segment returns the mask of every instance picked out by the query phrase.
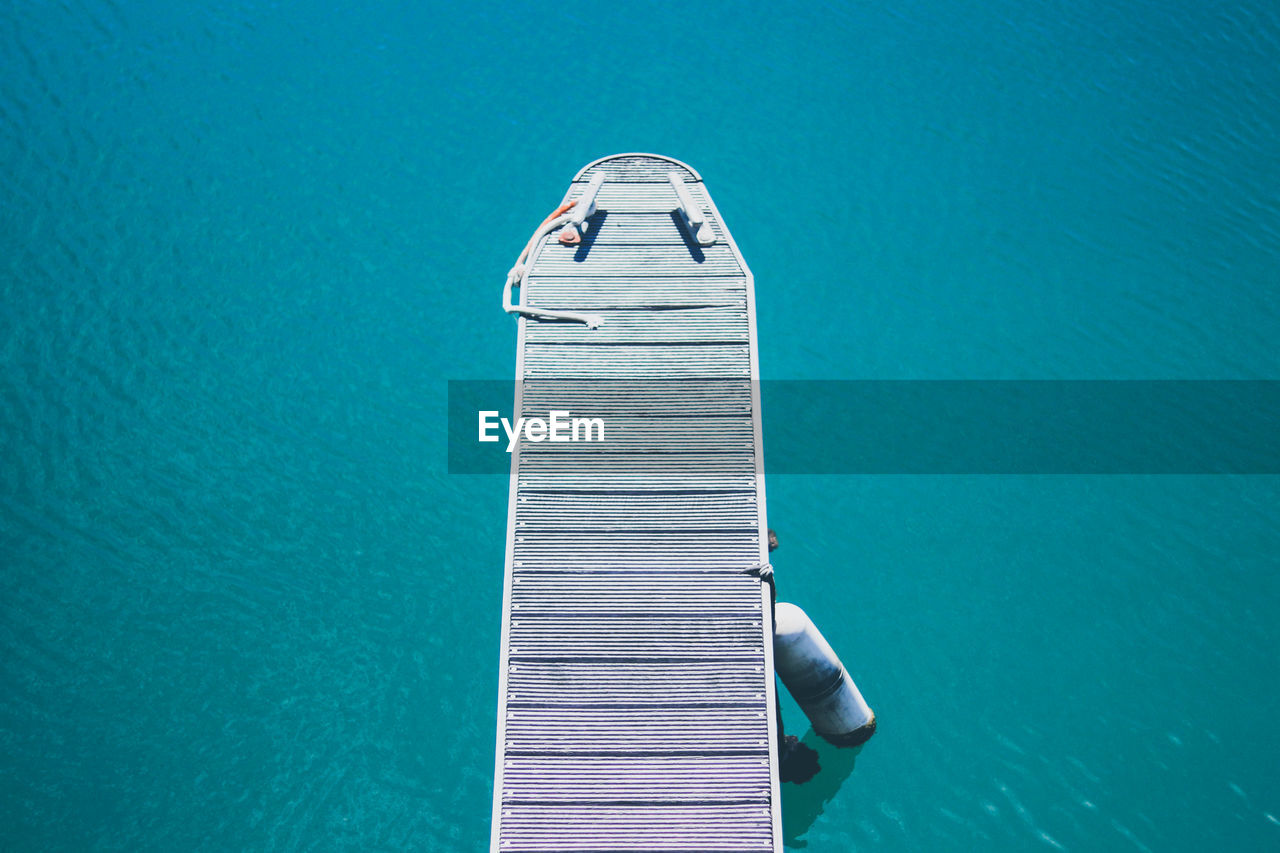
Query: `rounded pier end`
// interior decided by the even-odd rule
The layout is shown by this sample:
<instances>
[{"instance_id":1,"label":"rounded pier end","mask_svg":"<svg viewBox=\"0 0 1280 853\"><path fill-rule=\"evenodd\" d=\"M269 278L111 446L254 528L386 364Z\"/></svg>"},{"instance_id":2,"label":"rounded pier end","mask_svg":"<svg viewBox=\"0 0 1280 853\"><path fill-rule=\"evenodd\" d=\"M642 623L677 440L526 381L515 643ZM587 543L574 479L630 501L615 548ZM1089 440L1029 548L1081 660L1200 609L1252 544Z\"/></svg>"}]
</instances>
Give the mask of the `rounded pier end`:
<instances>
[{"instance_id":1,"label":"rounded pier end","mask_svg":"<svg viewBox=\"0 0 1280 853\"><path fill-rule=\"evenodd\" d=\"M609 181L639 181L643 182L664 181L672 170L679 173L683 182L701 182L702 178L699 173L686 163L668 156L650 153L629 152L606 156L592 162L583 167L575 177L574 182L585 181L598 172L604 171Z\"/></svg>"}]
</instances>

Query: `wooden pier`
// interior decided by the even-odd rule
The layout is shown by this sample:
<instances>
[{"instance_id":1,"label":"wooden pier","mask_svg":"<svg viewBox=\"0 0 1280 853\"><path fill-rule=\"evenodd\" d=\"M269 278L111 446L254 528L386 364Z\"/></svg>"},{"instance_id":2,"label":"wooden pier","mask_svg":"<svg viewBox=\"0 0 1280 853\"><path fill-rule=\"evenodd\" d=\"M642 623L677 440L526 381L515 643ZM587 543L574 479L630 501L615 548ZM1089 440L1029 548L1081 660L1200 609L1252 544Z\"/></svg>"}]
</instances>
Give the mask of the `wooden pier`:
<instances>
[{"instance_id":1,"label":"wooden pier","mask_svg":"<svg viewBox=\"0 0 1280 853\"><path fill-rule=\"evenodd\" d=\"M564 201L595 196L580 242L564 246L553 231L533 245L518 281L520 309L557 314L519 318L515 414L546 419L556 409L603 422L603 442L521 442L512 455L491 851L782 853L769 590L757 574L768 560L752 276L697 173L682 163L655 155L624 154L591 163L576 176Z\"/></svg>"}]
</instances>

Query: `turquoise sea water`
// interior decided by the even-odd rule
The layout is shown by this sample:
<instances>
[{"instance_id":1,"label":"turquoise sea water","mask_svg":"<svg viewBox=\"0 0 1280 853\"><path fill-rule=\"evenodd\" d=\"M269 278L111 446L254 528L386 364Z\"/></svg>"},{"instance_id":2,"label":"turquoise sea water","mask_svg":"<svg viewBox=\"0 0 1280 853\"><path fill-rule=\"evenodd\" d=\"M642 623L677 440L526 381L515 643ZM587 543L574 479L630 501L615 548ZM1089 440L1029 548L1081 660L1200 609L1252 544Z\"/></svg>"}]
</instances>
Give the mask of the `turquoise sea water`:
<instances>
[{"instance_id":1,"label":"turquoise sea water","mask_svg":"<svg viewBox=\"0 0 1280 853\"><path fill-rule=\"evenodd\" d=\"M514 362L515 324L498 309L502 276L582 164L615 151L660 151L698 167L756 276L762 372L769 379L1280 379L1280 16L1273 3L1026 2L585 5L64 2L0 7L0 848L7 850L481 850L488 842L507 481L445 472L445 380L508 378ZM1280 847L1280 664L1280 483L1268 476L771 476L767 489L781 595L806 607L844 658L880 718L880 731L856 759L824 752L825 773L807 786L783 786L788 847L811 850L1260 850ZM801 733L804 719L787 704L787 728Z\"/></svg>"}]
</instances>

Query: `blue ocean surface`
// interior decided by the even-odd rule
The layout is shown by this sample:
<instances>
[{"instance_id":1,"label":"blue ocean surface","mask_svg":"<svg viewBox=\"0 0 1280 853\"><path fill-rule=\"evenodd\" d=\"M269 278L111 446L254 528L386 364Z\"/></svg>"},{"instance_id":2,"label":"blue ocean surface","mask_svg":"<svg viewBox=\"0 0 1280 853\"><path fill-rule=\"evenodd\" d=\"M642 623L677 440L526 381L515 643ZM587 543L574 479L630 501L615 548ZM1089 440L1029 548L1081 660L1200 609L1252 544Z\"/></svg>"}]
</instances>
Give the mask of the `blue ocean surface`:
<instances>
[{"instance_id":1,"label":"blue ocean surface","mask_svg":"<svg viewBox=\"0 0 1280 853\"><path fill-rule=\"evenodd\" d=\"M516 4L65 0L0 5L0 850L332 850L475 851L489 844L507 479L446 472L446 380L510 378L516 326L499 308L502 279L529 235L584 163L620 151L656 151L697 167L754 273L764 379L1280 379L1280 11L1274 3L1019 2ZM770 475L766 488L780 594L812 614L879 715L879 733L857 756L821 748L824 772L807 785L783 784L784 833L792 850L1263 850L1280 848L1280 485L1274 475ZM806 722L788 699L786 729L802 735Z\"/></svg>"}]
</instances>

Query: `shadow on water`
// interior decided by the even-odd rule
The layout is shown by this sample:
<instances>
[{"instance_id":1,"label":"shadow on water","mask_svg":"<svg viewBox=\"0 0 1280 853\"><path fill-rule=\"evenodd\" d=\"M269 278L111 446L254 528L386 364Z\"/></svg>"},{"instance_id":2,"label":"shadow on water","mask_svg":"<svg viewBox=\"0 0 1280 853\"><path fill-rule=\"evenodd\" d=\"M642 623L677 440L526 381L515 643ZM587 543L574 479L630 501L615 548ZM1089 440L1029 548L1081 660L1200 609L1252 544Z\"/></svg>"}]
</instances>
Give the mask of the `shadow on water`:
<instances>
[{"instance_id":1,"label":"shadow on water","mask_svg":"<svg viewBox=\"0 0 1280 853\"><path fill-rule=\"evenodd\" d=\"M802 848L808 845L802 838L810 829L852 773L862 747L838 748L827 743L810 728L801 740L802 744L817 752L821 770L811 779L803 784L785 783L781 787L784 843L789 847Z\"/></svg>"},{"instance_id":2,"label":"shadow on water","mask_svg":"<svg viewBox=\"0 0 1280 853\"><path fill-rule=\"evenodd\" d=\"M578 245L573 260L579 263L585 261L600 231L608 216L608 210L598 209L585 221L589 224Z\"/></svg>"},{"instance_id":3,"label":"shadow on water","mask_svg":"<svg viewBox=\"0 0 1280 853\"><path fill-rule=\"evenodd\" d=\"M670 211L670 216L691 255L692 259L697 263L703 263L705 260L705 254L697 242L693 235L689 233L683 218L679 211Z\"/></svg>"}]
</instances>

